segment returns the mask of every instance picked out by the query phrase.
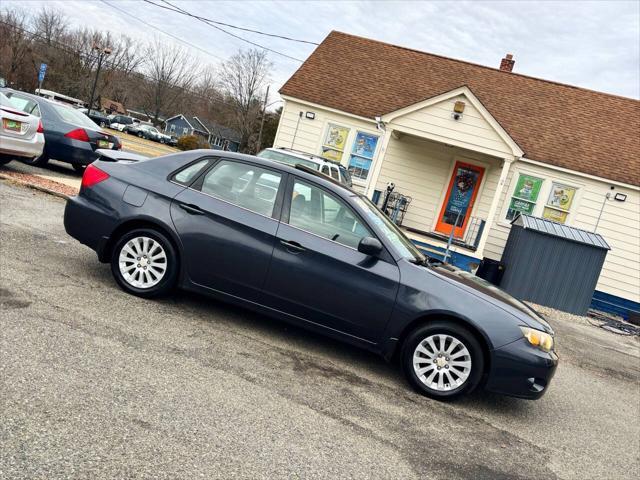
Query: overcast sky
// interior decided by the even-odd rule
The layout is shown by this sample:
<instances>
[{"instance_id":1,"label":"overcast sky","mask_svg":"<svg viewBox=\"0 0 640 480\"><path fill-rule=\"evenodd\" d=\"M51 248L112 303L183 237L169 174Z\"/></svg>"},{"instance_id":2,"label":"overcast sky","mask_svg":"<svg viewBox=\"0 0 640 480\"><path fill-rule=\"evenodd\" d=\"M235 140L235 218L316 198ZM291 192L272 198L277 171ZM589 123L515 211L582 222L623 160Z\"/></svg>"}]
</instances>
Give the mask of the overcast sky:
<instances>
[{"instance_id":1,"label":"overcast sky","mask_svg":"<svg viewBox=\"0 0 640 480\"><path fill-rule=\"evenodd\" d=\"M640 98L640 2L592 1L481 2L431 1L420 2L360 1L356 2L312 1L192 1L168 0L188 11L214 20L319 43L332 30L338 30L412 48L485 65L497 67L505 53L513 53L516 61L514 71L520 73L629 97ZM138 39L151 38L159 34L168 42L177 42L148 26L157 27L198 46L210 54L191 49L202 61L215 64L249 45L192 18L169 12L139 0L105 0L127 13L111 8L100 0L84 1L69 0L25 1L1 0L1 7L26 6L33 11L45 5L59 9L66 15L71 23L124 33ZM234 33L295 58L304 59L313 51L314 46L228 29ZM271 81L272 91L276 91L301 63L275 54L269 54L274 66ZM279 98L274 92L271 101Z\"/></svg>"}]
</instances>

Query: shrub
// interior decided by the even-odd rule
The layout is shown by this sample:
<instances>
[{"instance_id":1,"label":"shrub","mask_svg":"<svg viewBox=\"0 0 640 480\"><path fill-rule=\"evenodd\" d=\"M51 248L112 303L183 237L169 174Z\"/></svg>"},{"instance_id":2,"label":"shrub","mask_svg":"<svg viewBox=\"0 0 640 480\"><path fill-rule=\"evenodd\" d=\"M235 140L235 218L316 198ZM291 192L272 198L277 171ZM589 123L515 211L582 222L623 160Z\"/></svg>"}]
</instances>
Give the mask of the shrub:
<instances>
[{"instance_id":1,"label":"shrub","mask_svg":"<svg viewBox=\"0 0 640 480\"><path fill-rule=\"evenodd\" d=\"M184 135L178 139L176 147L182 151L205 148L206 149L210 148L210 146L205 140L198 136L194 135Z\"/></svg>"}]
</instances>

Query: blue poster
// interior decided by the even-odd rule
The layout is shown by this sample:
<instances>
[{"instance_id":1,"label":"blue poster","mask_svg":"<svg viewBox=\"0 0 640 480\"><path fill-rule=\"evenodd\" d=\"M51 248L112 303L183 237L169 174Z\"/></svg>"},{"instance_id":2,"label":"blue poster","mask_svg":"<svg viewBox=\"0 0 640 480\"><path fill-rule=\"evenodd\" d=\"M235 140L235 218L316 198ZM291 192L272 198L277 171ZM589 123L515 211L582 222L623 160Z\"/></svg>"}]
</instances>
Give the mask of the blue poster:
<instances>
[{"instance_id":1,"label":"blue poster","mask_svg":"<svg viewBox=\"0 0 640 480\"><path fill-rule=\"evenodd\" d=\"M459 227L463 226L477 183L479 175L479 171L464 167L457 167L456 175L443 215L442 222Z\"/></svg>"},{"instance_id":2,"label":"blue poster","mask_svg":"<svg viewBox=\"0 0 640 480\"><path fill-rule=\"evenodd\" d=\"M357 132L356 138L353 144L352 151L349 162L348 169L352 176L365 180L368 175L377 144L378 136L368 134L361 132Z\"/></svg>"}]
</instances>

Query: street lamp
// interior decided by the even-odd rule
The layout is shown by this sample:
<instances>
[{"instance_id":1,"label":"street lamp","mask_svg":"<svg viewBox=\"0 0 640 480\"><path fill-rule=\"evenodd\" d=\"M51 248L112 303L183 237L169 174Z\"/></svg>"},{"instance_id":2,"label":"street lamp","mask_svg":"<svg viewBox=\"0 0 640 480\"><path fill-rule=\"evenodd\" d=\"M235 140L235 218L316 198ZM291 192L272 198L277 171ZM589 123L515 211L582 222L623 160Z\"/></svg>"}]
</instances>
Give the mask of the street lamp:
<instances>
[{"instance_id":1,"label":"street lamp","mask_svg":"<svg viewBox=\"0 0 640 480\"><path fill-rule=\"evenodd\" d=\"M101 67L104 57L108 55L112 52L110 48L104 47L104 48L94 44L92 49L98 53L98 61L96 73L92 89L91 94L90 100L88 108L88 114L91 114L94 98L96 88Z\"/></svg>"}]
</instances>

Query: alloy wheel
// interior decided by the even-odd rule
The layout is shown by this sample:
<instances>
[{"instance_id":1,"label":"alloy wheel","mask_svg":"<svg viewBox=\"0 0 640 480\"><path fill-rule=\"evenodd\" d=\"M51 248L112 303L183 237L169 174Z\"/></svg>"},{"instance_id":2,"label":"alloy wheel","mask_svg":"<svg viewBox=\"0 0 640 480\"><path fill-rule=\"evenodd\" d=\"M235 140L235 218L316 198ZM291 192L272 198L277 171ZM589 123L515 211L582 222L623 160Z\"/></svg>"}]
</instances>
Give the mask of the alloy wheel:
<instances>
[{"instance_id":1,"label":"alloy wheel","mask_svg":"<svg viewBox=\"0 0 640 480\"><path fill-rule=\"evenodd\" d=\"M163 278L167 270L167 256L161 244L152 238L142 236L132 238L123 245L120 251L118 264L120 273L125 281L130 285L136 288L143 289L148 289L158 284Z\"/></svg>"},{"instance_id":2,"label":"alloy wheel","mask_svg":"<svg viewBox=\"0 0 640 480\"><path fill-rule=\"evenodd\" d=\"M413 354L413 366L416 376L427 388L441 392L448 392L458 388L465 384L470 375L472 365L471 354L462 341L448 334L433 334L423 339L416 347Z\"/></svg>"}]
</instances>

